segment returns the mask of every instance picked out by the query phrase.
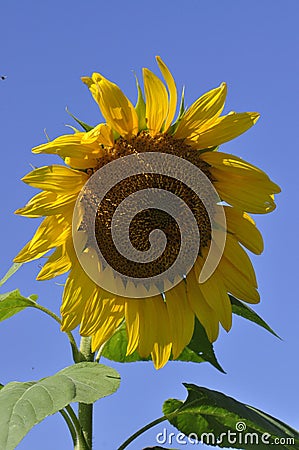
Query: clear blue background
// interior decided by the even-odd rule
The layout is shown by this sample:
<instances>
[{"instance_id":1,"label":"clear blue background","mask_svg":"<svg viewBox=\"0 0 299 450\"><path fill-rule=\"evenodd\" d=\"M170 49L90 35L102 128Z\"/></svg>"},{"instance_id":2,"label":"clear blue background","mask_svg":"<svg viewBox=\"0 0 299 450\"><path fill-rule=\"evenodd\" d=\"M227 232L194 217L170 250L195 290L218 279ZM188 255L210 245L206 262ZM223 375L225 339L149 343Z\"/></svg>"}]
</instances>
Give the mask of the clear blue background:
<instances>
[{"instance_id":1,"label":"clear blue background","mask_svg":"<svg viewBox=\"0 0 299 450\"><path fill-rule=\"evenodd\" d=\"M262 117L256 126L244 135L222 147L223 151L234 153L265 169L274 180L282 186L282 193L277 198L278 209L270 215L255 217L265 239L265 253L253 259L257 274L262 301L255 309L282 337L282 342L262 329L239 318L234 318L233 330L227 335L224 331L215 346L218 357L227 374L222 374L208 364L170 363L158 372L148 363L125 365L109 363L121 373L122 381L119 392L96 403L94 449L114 450L129 435L144 424L160 416L163 401L170 397L185 399L186 394L181 382L190 382L218 390L264 410L298 428L298 210L298 89L299 69L298 22L299 4L297 0L209 1L198 0L174 1L57 1L46 2L9 0L1 3L0 30L0 73L8 77L0 83L1 170L1 274L5 272L17 252L31 237L39 220L14 216L13 211L27 202L35 191L18 180L30 170L30 164L37 166L59 162L55 157L35 156L30 153L32 147L45 141L44 127L51 139L66 132L65 123L74 124L64 111L65 105L83 120L92 124L100 122L99 110L79 78L98 70L119 84L133 102L136 98L133 71L145 66L157 72L154 55L161 55L174 74L179 88L186 84L186 98L189 105L201 94L223 81L228 83L227 112L232 109L239 111L259 111ZM35 310L27 310L0 325L1 353L0 382L37 379L54 373L72 362L66 338L51 319ZM24 295L38 294L40 303L59 313L62 287L54 282L34 282L40 262L26 264L5 287L7 291L19 287ZM63 450L73 447L61 416L56 414L34 428L19 446L19 450ZM147 433L128 448L137 450L155 443L155 435L163 429L162 425Z\"/></svg>"}]
</instances>

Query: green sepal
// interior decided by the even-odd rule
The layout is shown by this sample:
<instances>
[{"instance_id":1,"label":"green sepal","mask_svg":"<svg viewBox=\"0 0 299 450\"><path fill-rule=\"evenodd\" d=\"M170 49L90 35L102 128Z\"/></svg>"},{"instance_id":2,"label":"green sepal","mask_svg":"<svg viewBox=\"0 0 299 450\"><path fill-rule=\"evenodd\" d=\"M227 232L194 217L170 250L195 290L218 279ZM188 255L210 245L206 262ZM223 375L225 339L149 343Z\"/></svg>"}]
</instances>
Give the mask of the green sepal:
<instances>
[{"instance_id":1,"label":"green sepal","mask_svg":"<svg viewBox=\"0 0 299 450\"><path fill-rule=\"evenodd\" d=\"M169 422L187 437L190 436L197 437L198 441L214 446L234 448L267 450L274 442L275 438L281 439L280 444L275 445L275 449L283 450L288 449L299 449L299 433L288 425L273 417L253 407L240 402L222 393L192 384L183 383L189 393L187 399L183 402L176 399L168 399L163 406L163 411ZM233 436L229 433L233 433L238 438L234 441L228 436ZM254 441L249 440L249 434L245 437L247 433L253 434ZM264 435L268 436L269 444L263 441Z\"/></svg>"},{"instance_id":2,"label":"green sepal","mask_svg":"<svg viewBox=\"0 0 299 450\"><path fill-rule=\"evenodd\" d=\"M185 112L185 86L183 86L182 91L179 110L178 116L176 121L179 121L182 117Z\"/></svg>"},{"instance_id":3,"label":"green sepal","mask_svg":"<svg viewBox=\"0 0 299 450\"><path fill-rule=\"evenodd\" d=\"M13 263L13 264L9 269L7 272L0 281L0 287L13 275L16 273L23 264L24 263Z\"/></svg>"},{"instance_id":4,"label":"green sepal","mask_svg":"<svg viewBox=\"0 0 299 450\"><path fill-rule=\"evenodd\" d=\"M171 356L170 361L176 361L193 362L195 363L208 362L220 371L225 373L216 358L213 347L208 338L204 328L196 318L195 320L195 325L192 338L190 342L184 349L180 355L174 360ZM101 354L104 357L110 360L117 362L125 363L141 361L147 361L151 360L151 357L145 358L141 358L137 351L135 351L130 355L126 355L126 352L128 341L125 323L123 323L110 339L105 344Z\"/></svg>"},{"instance_id":5,"label":"green sepal","mask_svg":"<svg viewBox=\"0 0 299 450\"><path fill-rule=\"evenodd\" d=\"M197 150L199 154L202 154L207 152L211 152L218 151L218 150L220 146L219 145L217 146L212 147L199 150Z\"/></svg>"},{"instance_id":6,"label":"green sepal","mask_svg":"<svg viewBox=\"0 0 299 450\"><path fill-rule=\"evenodd\" d=\"M66 108L65 107L66 111L78 124L83 128L83 130L87 132L93 129L94 127L91 126L82 121L76 117L69 111L67 107Z\"/></svg>"},{"instance_id":7,"label":"green sepal","mask_svg":"<svg viewBox=\"0 0 299 450\"><path fill-rule=\"evenodd\" d=\"M248 306L231 295L229 293L229 297L232 305L232 311L233 313L242 317L252 322L253 322L262 327L278 338L281 339L279 335L275 333L275 332L257 313Z\"/></svg>"},{"instance_id":8,"label":"green sepal","mask_svg":"<svg viewBox=\"0 0 299 450\"><path fill-rule=\"evenodd\" d=\"M138 120L138 131L141 131L146 129L147 128L146 119L146 105L144 100L142 91L137 77L135 73L136 86L138 91L138 95L137 102L135 108L137 114Z\"/></svg>"},{"instance_id":9,"label":"green sepal","mask_svg":"<svg viewBox=\"0 0 299 450\"><path fill-rule=\"evenodd\" d=\"M114 142L115 141L120 137L120 134L114 130L112 130Z\"/></svg>"},{"instance_id":10,"label":"green sepal","mask_svg":"<svg viewBox=\"0 0 299 450\"><path fill-rule=\"evenodd\" d=\"M173 134L174 134L178 126L178 125L182 118L185 112L185 88L183 85L181 97L179 110L178 115L175 121L171 126L169 129L168 133L172 135Z\"/></svg>"}]
</instances>

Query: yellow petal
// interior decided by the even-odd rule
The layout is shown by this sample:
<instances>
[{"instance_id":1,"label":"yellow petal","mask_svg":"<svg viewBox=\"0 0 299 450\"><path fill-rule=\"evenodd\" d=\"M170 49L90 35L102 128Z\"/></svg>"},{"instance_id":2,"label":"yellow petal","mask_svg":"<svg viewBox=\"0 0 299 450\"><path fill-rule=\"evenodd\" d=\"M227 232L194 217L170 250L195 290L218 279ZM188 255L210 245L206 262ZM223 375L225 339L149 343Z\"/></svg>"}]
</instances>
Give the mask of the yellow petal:
<instances>
[{"instance_id":1,"label":"yellow petal","mask_svg":"<svg viewBox=\"0 0 299 450\"><path fill-rule=\"evenodd\" d=\"M124 302L110 293L99 288L98 288L93 296L90 297L85 307L81 323L80 334L84 336L89 336L93 335L93 347L92 351L94 351L109 339L116 330L124 318Z\"/></svg>"},{"instance_id":2,"label":"yellow petal","mask_svg":"<svg viewBox=\"0 0 299 450\"><path fill-rule=\"evenodd\" d=\"M69 211L72 211L77 198L77 194L72 194L60 195L53 192L49 192L45 191L40 193L35 196L28 202L26 206L15 211L15 214L19 214L28 217L37 217L55 215L59 214L63 214Z\"/></svg>"},{"instance_id":3,"label":"yellow petal","mask_svg":"<svg viewBox=\"0 0 299 450\"><path fill-rule=\"evenodd\" d=\"M223 256L224 255L236 268L240 268L243 274L251 284L255 287L257 287L257 282L255 274L254 269L250 260L250 259L245 251L240 245L234 236L227 234L225 247Z\"/></svg>"},{"instance_id":4,"label":"yellow petal","mask_svg":"<svg viewBox=\"0 0 299 450\"><path fill-rule=\"evenodd\" d=\"M168 97L166 89L164 85L160 79L156 75L146 68L143 69L144 86L146 101L146 116L147 126L151 135L155 135L160 132L168 114Z\"/></svg>"},{"instance_id":5,"label":"yellow petal","mask_svg":"<svg viewBox=\"0 0 299 450\"><path fill-rule=\"evenodd\" d=\"M98 85L102 79L102 77L101 75L97 73L93 73L92 76L93 77L81 77L82 82L87 85L94 99L98 105L99 107L100 105L99 103L100 99L100 92L98 86Z\"/></svg>"},{"instance_id":6,"label":"yellow petal","mask_svg":"<svg viewBox=\"0 0 299 450\"><path fill-rule=\"evenodd\" d=\"M256 289L240 269L232 264L227 258L223 256L216 270L221 274L224 283L228 292L229 292L234 296L249 303L253 303L254 304L258 303L260 299L259 294Z\"/></svg>"},{"instance_id":7,"label":"yellow petal","mask_svg":"<svg viewBox=\"0 0 299 450\"><path fill-rule=\"evenodd\" d=\"M147 357L150 352L156 369L163 367L169 359L171 351L171 335L169 318L166 306L161 295L140 300L135 299L126 301L126 321L128 337L129 341L127 350L127 354L131 354L136 348L141 357Z\"/></svg>"},{"instance_id":8,"label":"yellow petal","mask_svg":"<svg viewBox=\"0 0 299 450\"><path fill-rule=\"evenodd\" d=\"M193 103L183 116L176 131L176 136L178 139L190 137L194 133L200 133L209 127L212 121L218 118L223 109L226 97L227 89L226 84L222 83L218 88L209 91Z\"/></svg>"},{"instance_id":9,"label":"yellow petal","mask_svg":"<svg viewBox=\"0 0 299 450\"><path fill-rule=\"evenodd\" d=\"M264 184L257 182L252 184L248 182L239 183L231 179L230 180L213 182L214 186L222 200L223 200L235 207L247 212L255 214L263 214L271 212L276 208L274 200L273 201L274 196L268 192L268 188L265 189Z\"/></svg>"},{"instance_id":10,"label":"yellow petal","mask_svg":"<svg viewBox=\"0 0 299 450\"><path fill-rule=\"evenodd\" d=\"M71 318L77 317L81 322L84 311L84 309L90 297L95 294L97 287L82 269L78 261L73 262L73 267L69 275L65 284L61 309L62 319L62 332L71 329L69 323Z\"/></svg>"},{"instance_id":11,"label":"yellow petal","mask_svg":"<svg viewBox=\"0 0 299 450\"><path fill-rule=\"evenodd\" d=\"M76 193L80 191L88 179L88 174L59 165L52 165L50 166L45 166L34 170L22 178L25 183L33 187L44 190L61 194Z\"/></svg>"},{"instance_id":12,"label":"yellow petal","mask_svg":"<svg viewBox=\"0 0 299 450\"><path fill-rule=\"evenodd\" d=\"M215 311L217 311L219 319L222 325L226 331L230 330L232 323L232 310L231 303L227 294L227 290L223 283L223 281L217 270L212 275L206 282L199 284L200 290L204 297L207 304Z\"/></svg>"},{"instance_id":13,"label":"yellow petal","mask_svg":"<svg viewBox=\"0 0 299 450\"><path fill-rule=\"evenodd\" d=\"M44 153L47 154L56 154L62 157L62 158L66 157L83 158L87 156L96 158L97 156L101 154L101 149L98 144L82 144L81 140L86 133L82 132L80 132L70 135L66 135L60 136L52 141L49 142L36 147L32 149L32 152L36 154Z\"/></svg>"},{"instance_id":14,"label":"yellow petal","mask_svg":"<svg viewBox=\"0 0 299 450\"><path fill-rule=\"evenodd\" d=\"M32 260L41 258L44 255L50 250L52 249L48 247L44 250L40 250L37 248L35 252L31 251L30 248L31 241L29 241L22 249L18 254L13 260L14 262L19 263L27 262Z\"/></svg>"},{"instance_id":15,"label":"yellow petal","mask_svg":"<svg viewBox=\"0 0 299 450\"><path fill-rule=\"evenodd\" d=\"M60 275L70 270L72 265L72 263L66 251L65 245L61 245L56 249L48 259L39 273L36 279L40 281L43 280L48 280L52 278Z\"/></svg>"},{"instance_id":16,"label":"yellow petal","mask_svg":"<svg viewBox=\"0 0 299 450\"><path fill-rule=\"evenodd\" d=\"M277 193L278 189L280 193L280 188L267 177L266 176L262 178L260 175L256 176L256 173L252 171L252 172L247 171L243 173L236 173L236 171L228 169L211 168L210 170L215 179L219 182L227 182L231 181L233 183L237 183L245 185L246 184L253 184L251 185L257 184L261 190L261 187L265 193L266 192L270 194Z\"/></svg>"},{"instance_id":17,"label":"yellow petal","mask_svg":"<svg viewBox=\"0 0 299 450\"><path fill-rule=\"evenodd\" d=\"M116 131L122 136L129 137L138 133L138 118L134 107L117 85L111 82L99 74L93 74L92 79L84 77L83 76L82 81L87 84L99 106L104 117L110 127Z\"/></svg>"},{"instance_id":18,"label":"yellow petal","mask_svg":"<svg viewBox=\"0 0 299 450\"><path fill-rule=\"evenodd\" d=\"M66 221L62 216L50 216L43 220L43 221L36 231L35 235L33 237L19 253L14 260L16 262L25 262L39 258L53 248L64 244L71 235L71 222Z\"/></svg>"},{"instance_id":19,"label":"yellow petal","mask_svg":"<svg viewBox=\"0 0 299 450\"><path fill-rule=\"evenodd\" d=\"M259 187L270 194L277 193L281 191L279 186L275 183L271 181L267 174L257 167L238 157L226 153L218 152L204 152L201 156L202 159L212 166L210 170L217 181L228 182L231 180L236 183L247 183L258 184Z\"/></svg>"},{"instance_id":20,"label":"yellow petal","mask_svg":"<svg viewBox=\"0 0 299 450\"><path fill-rule=\"evenodd\" d=\"M189 304L187 296L187 290L185 281L183 281L173 288L165 293L167 310L169 316L172 339L172 351L173 359L176 359L190 341L192 337L194 329L194 314Z\"/></svg>"},{"instance_id":21,"label":"yellow petal","mask_svg":"<svg viewBox=\"0 0 299 450\"><path fill-rule=\"evenodd\" d=\"M139 341L140 335L140 320L139 301L135 299L128 299L125 304L125 314L126 326L128 338L127 355L131 354L137 349Z\"/></svg>"},{"instance_id":22,"label":"yellow petal","mask_svg":"<svg viewBox=\"0 0 299 450\"><path fill-rule=\"evenodd\" d=\"M114 139L112 130L110 126L106 124L102 123L101 123L88 132L84 134L81 141L84 145L84 143L89 144L95 142L96 142L105 146L112 147L114 144Z\"/></svg>"},{"instance_id":23,"label":"yellow petal","mask_svg":"<svg viewBox=\"0 0 299 450\"><path fill-rule=\"evenodd\" d=\"M192 141L196 144L198 149L203 149L220 145L237 137L245 132L255 124L260 115L254 112L248 112L244 113L231 113L225 116L217 118L209 127L203 131L199 128L198 130L193 130L193 134L187 140L187 142Z\"/></svg>"},{"instance_id":24,"label":"yellow petal","mask_svg":"<svg viewBox=\"0 0 299 450\"><path fill-rule=\"evenodd\" d=\"M80 323L83 312L83 305L80 305L80 306L76 312L77 313L65 314L62 318L62 322L61 331L67 331L72 330L77 327Z\"/></svg>"},{"instance_id":25,"label":"yellow petal","mask_svg":"<svg viewBox=\"0 0 299 450\"><path fill-rule=\"evenodd\" d=\"M104 314L107 308L104 308L101 316L101 320L102 324L98 326L98 330L92 335L92 350L93 352L97 350L106 342L107 342L121 324L124 318L124 309L123 305L116 305L112 303L109 305L110 309L110 316L107 312L107 320L103 321Z\"/></svg>"},{"instance_id":26,"label":"yellow petal","mask_svg":"<svg viewBox=\"0 0 299 450\"><path fill-rule=\"evenodd\" d=\"M98 319L102 311L103 307L102 297L100 287L93 292L93 293L88 299L85 304L80 327L80 336L90 336L96 332L98 328L97 325ZM107 320L109 316L109 310L107 315L106 313L105 318Z\"/></svg>"},{"instance_id":27,"label":"yellow petal","mask_svg":"<svg viewBox=\"0 0 299 450\"><path fill-rule=\"evenodd\" d=\"M169 360L171 354L171 350L172 344L169 342L163 342L159 341L154 344L153 350L151 353L152 360L154 365L157 370L163 368Z\"/></svg>"},{"instance_id":28,"label":"yellow petal","mask_svg":"<svg viewBox=\"0 0 299 450\"><path fill-rule=\"evenodd\" d=\"M155 297L148 297L150 298L145 298L139 301L137 300L138 304L140 323L140 329L139 327L140 336L138 346L138 352L141 357L146 358L150 355L153 349L157 334L158 334L158 325L155 314L155 307L154 303Z\"/></svg>"},{"instance_id":29,"label":"yellow petal","mask_svg":"<svg viewBox=\"0 0 299 450\"><path fill-rule=\"evenodd\" d=\"M157 297L153 298L153 305L155 309L155 318L157 325L158 333L156 337L151 355L155 368L158 369L162 368L168 361L170 357L172 345L171 338L171 331L169 317L166 305L161 295Z\"/></svg>"},{"instance_id":30,"label":"yellow petal","mask_svg":"<svg viewBox=\"0 0 299 450\"><path fill-rule=\"evenodd\" d=\"M216 152L208 151L201 154L201 158L207 162L214 167L221 169L229 168L231 170L238 171L238 173L243 174L246 172L254 172L258 177L259 173L264 179L265 173L261 169L234 155L227 153L218 151Z\"/></svg>"},{"instance_id":31,"label":"yellow petal","mask_svg":"<svg viewBox=\"0 0 299 450\"><path fill-rule=\"evenodd\" d=\"M197 317L200 322L204 327L210 342L214 342L217 338L219 333L219 325L218 312L214 310L209 306L204 297L199 287L197 279L195 275L194 268L189 273L186 280L187 284L187 294L189 303L194 313Z\"/></svg>"},{"instance_id":32,"label":"yellow petal","mask_svg":"<svg viewBox=\"0 0 299 450\"><path fill-rule=\"evenodd\" d=\"M247 214L235 208L224 206L225 211L227 224L227 228L228 232L233 233L240 242L251 251L256 254L261 254L263 250L263 240L262 236L251 217Z\"/></svg>"},{"instance_id":33,"label":"yellow petal","mask_svg":"<svg viewBox=\"0 0 299 450\"><path fill-rule=\"evenodd\" d=\"M242 174L238 173L237 174L235 170L212 168L211 173L218 182L230 184L231 183L238 184L242 188L248 186L248 190L249 190L256 185L256 191L262 191L267 194L271 195L271 194L280 192L280 188L267 177L266 175L262 178L259 174L256 177L256 172L251 172L247 171Z\"/></svg>"},{"instance_id":34,"label":"yellow petal","mask_svg":"<svg viewBox=\"0 0 299 450\"><path fill-rule=\"evenodd\" d=\"M94 158L88 158L86 157L82 158L64 157L64 162L69 166L74 169L78 169L82 170L91 169L95 168L98 164L98 160Z\"/></svg>"},{"instance_id":35,"label":"yellow petal","mask_svg":"<svg viewBox=\"0 0 299 450\"><path fill-rule=\"evenodd\" d=\"M275 207L274 198L273 193L280 193L280 187L271 181L267 174L260 169L235 156L220 152L204 152L201 156L202 159L212 166L209 169L215 181L214 185L222 199L242 210L254 213L266 213L272 211Z\"/></svg>"},{"instance_id":36,"label":"yellow petal","mask_svg":"<svg viewBox=\"0 0 299 450\"><path fill-rule=\"evenodd\" d=\"M173 77L171 73L166 65L158 55L156 59L159 66L161 72L167 84L168 89L169 93L169 108L168 112L163 131L166 132L169 128L174 118L175 113L177 104L177 91L175 82Z\"/></svg>"}]
</instances>

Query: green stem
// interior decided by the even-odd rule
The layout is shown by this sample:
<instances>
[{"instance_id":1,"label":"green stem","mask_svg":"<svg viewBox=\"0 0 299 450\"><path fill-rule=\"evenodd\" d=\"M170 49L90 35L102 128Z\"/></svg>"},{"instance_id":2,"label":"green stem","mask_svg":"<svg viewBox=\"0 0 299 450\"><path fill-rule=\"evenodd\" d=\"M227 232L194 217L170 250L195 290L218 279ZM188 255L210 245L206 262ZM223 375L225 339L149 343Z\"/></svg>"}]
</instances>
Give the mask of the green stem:
<instances>
[{"instance_id":1,"label":"green stem","mask_svg":"<svg viewBox=\"0 0 299 450\"><path fill-rule=\"evenodd\" d=\"M84 438L90 450L92 450L92 436L93 414L93 404L79 403L78 412L79 421L82 429ZM94 361L94 353L91 352L91 337L82 337L80 344L80 352L84 360L90 362Z\"/></svg>"},{"instance_id":2,"label":"green stem","mask_svg":"<svg viewBox=\"0 0 299 450\"><path fill-rule=\"evenodd\" d=\"M159 418L146 425L140 429L127 439L118 449L119 450L123 450L128 447L129 444L138 437L145 432L151 428L164 421L169 420L164 416L163 416Z\"/></svg>"},{"instance_id":3,"label":"green stem","mask_svg":"<svg viewBox=\"0 0 299 450\"><path fill-rule=\"evenodd\" d=\"M82 360L80 356L80 353L73 335L70 331L66 331L68 332L65 332L68 337L72 349L72 353L73 357L75 363L81 362ZM33 307L43 312L51 317L52 317L61 327L62 323L59 317L54 313L48 309L36 303Z\"/></svg>"},{"instance_id":4,"label":"green stem","mask_svg":"<svg viewBox=\"0 0 299 450\"><path fill-rule=\"evenodd\" d=\"M74 450L91 450L85 439L80 423L75 413L70 405L67 405L65 408L68 413L69 416L76 431L76 440L74 444Z\"/></svg>"},{"instance_id":5,"label":"green stem","mask_svg":"<svg viewBox=\"0 0 299 450\"><path fill-rule=\"evenodd\" d=\"M75 427L69 415L66 411L66 410L63 409L59 411L62 416L64 419L69 429L73 442L74 446L76 445L77 441L77 436Z\"/></svg>"},{"instance_id":6,"label":"green stem","mask_svg":"<svg viewBox=\"0 0 299 450\"><path fill-rule=\"evenodd\" d=\"M102 355L102 353L106 344L106 342L103 344L102 345L98 351L95 358L95 362L99 363L100 359Z\"/></svg>"}]
</instances>

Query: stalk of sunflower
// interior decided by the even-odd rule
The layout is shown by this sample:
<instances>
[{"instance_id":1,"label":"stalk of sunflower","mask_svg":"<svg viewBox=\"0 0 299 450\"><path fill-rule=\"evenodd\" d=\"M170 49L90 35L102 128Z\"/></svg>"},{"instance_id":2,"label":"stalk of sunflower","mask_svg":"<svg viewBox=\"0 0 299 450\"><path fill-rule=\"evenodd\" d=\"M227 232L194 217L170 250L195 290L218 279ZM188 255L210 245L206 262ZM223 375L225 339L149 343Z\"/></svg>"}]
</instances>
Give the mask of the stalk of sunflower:
<instances>
[{"instance_id":1,"label":"stalk of sunflower","mask_svg":"<svg viewBox=\"0 0 299 450\"><path fill-rule=\"evenodd\" d=\"M105 121L88 131L61 136L52 141L34 148L33 153L56 154L64 160L64 165L45 166L34 170L23 178L24 182L43 191L31 199L27 205L15 213L28 217L45 217L33 237L15 258L15 262L26 262L39 258L55 248L38 275L37 280L46 280L69 271L65 285L61 310L63 331L68 331L79 325L81 336L92 336L92 351L99 350L125 319L128 338L127 355L137 350L141 357L151 356L156 368L161 368L172 357L177 358L193 336L195 316L202 323L211 342L217 340L220 323L227 332L231 328L232 311L228 293L248 303L259 303L259 297L254 269L243 246L258 255L264 250L262 237L249 213L260 214L271 212L275 209L274 194L281 190L262 170L235 156L218 151L218 146L244 133L258 120L260 114L253 112L221 114L226 96L225 83L201 96L186 111L181 108L178 118L174 121L177 105L177 91L175 82L165 63L157 56L157 63L167 86L151 70L143 69L145 100L138 83L138 100L135 108L118 86L97 73L82 78L99 106ZM201 284L198 280L211 244L211 229L207 213L201 202L173 182L170 187L159 179L148 181L148 185L172 190L191 206L200 231L200 246L196 262L183 281L161 294L139 299L116 295L103 289L93 281L83 269L75 251L72 235L72 215L80 192L91 176L107 164L125 156L146 152L155 152L171 154L188 161L200 168L216 189L224 206L227 228L226 242L220 262L211 276ZM149 216L142 216L133 227L131 235L133 241L141 240L165 218L158 214L154 221ZM103 230L111 228L111 220L106 207L98 209L95 224L97 239L109 254L110 250ZM131 192L132 184L122 186L116 193L116 199ZM168 223L169 239L175 247L175 226ZM219 213L218 205L214 205L215 221ZM140 244L144 250L146 240ZM141 187L137 183L133 190Z\"/></svg>"}]
</instances>

